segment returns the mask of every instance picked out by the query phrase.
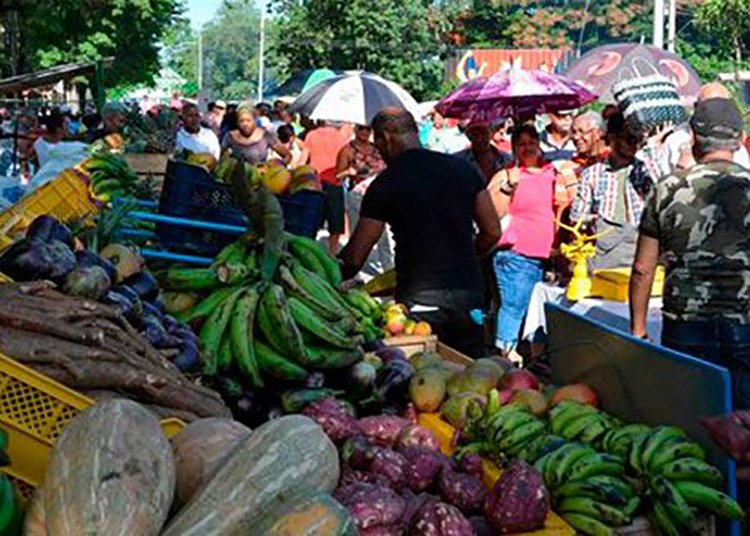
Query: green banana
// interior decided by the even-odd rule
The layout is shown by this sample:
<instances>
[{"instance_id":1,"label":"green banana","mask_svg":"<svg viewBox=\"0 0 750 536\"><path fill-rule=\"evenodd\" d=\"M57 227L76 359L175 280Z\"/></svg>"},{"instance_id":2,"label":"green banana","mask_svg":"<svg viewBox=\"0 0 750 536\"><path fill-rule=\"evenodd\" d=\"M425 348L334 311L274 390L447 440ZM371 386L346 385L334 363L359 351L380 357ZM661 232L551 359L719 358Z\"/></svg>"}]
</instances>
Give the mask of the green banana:
<instances>
[{"instance_id":1,"label":"green banana","mask_svg":"<svg viewBox=\"0 0 750 536\"><path fill-rule=\"evenodd\" d=\"M289 268L283 264L279 266L279 278L281 283L289 293L302 301L324 319L333 322L338 321L345 317L340 316L323 302L318 300L315 295L312 294L295 280L293 275Z\"/></svg>"},{"instance_id":2,"label":"green banana","mask_svg":"<svg viewBox=\"0 0 750 536\"><path fill-rule=\"evenodd\" d=\"M322 319L315 314L312 310L299 300L291 296L288 301L290 311L294 320L301 328L320 339L335 347L352 350L357 347L357 340L346 336L333 328Z\"/></svg>"},{"instance_id":3,"label":"green banana","mask_svg":"<svg viewBox=\"0 0 750 536\"><path fill-rule=\"evenodd\" d=\"M270 284L262 296L258 319L261 330L271 344L280 354L297 361L305 360L305 346L304 341L290 310L283 290L279 285Z\"/></svg>"},{"instance_id":4,"label":"green banana","mask_svg":"<svg viewBox=\"0 0 750 536\"><path fill-rule=\"evenodd\" d=\"M235 365L252 386L260 388L264 386L257 360L253 338L256 313L262 288L249 287L238 301L232 318L230 322L230 331Z\"/></svg>"},{"instance_id":5,"label":"green banana","mask_svg":"<svg viewBox=\"0 0 750 536\"><path fill-rule=\"evenodd\" d=\"M641 501L640 497L634 496L627 503L622 509L625 514L632 518L635 516L638 510L641 505Z\"/></svg>"},{"instance_id":6,"label":"green banana","mask_svg":"<svg viewBox=\"0 0 750 536\"><path fill-rule=\"evenodd\" d=\"M275 195L265 188L261 188L257 191L263 207L262 215L264 234L264 245L261 257L260 266L260 274L262 281L269 282L273 280L275 276L283 254L283 249L286 237L283 231L284 221L283 213L279 201Z\"/></svg>"},{"instance_id":7,"label":"green banana","mask_svg":"<svg viewBox=\"0 0 750 536\"><path fill-rule=\"evenodd\" d=\"M307 377L307 371L302 367L280 355L272 348L255 338L254 341L254 347L259 367L262 372L272 377L285 380L293 380L297 381L302 380Z\"/></svg>"},{"instance_id":8,"label":"green banana","mask_svg":"<svg viewBox=\"0 0 750 536\"><path fill-rule=\"evenodd\" d=\"M578 461L594 452L593 449L581 444L572 443L573 448L568 449L563 452L563 454L556 457L555 464L555 483L559 484L565 482L566 482L568 474L572 468ZM564 450L560 449L557 454Z\"/></svg>"},{"instance_id":9,"label":"green banana","mask_svg":"<svg viewBox=\"0 0 750 536\"><path fill-rule=\"evenodd\" d=\"M585 414L599 413L594 407L570 401L561 401L550 410L550 420L553 433L560 435L561 430L565 428L579 417Z\"/></svg>"},{"instance_id":10,"label":"green banana","mask_svg":"<svg viewBox=\"0 0 750 536\"><path fill-rule=\"evenodd\" d=\"M535 422L541 422L538 418L528 411L519 411L521 412L503 414L504 418L496 420L497 426L489 431L492 433L488 436L495 442L501 442L504 437L529 424Z\"/></svg>"},{"instance_id":11,"label":"green banana","mask_svg":"<svg viewBox=\"0 0 750 536\"><path fill-rule=\"evenodd\" d=\"M642 452L648 436L644 435L642 436L637 436L632 443L628 456L628 464L634 471L636 475L640 475L644 472L644 468L642 466Z\"/></svg>"},{"instance_id":12,"label":"green banana","mask_svg":"<svg viewBox=\"0 0 750 536\"><path fill-rule=\"evenodd\" d=\"M215 288L221 284L217 276L217 272L212 268L190 268L172 267L167 270L165 277L167 287L176 290L207 290Z\"/></svg>"},{"instance_id":13,"label":"green banana","mask_svg":"<svg viewBox=\"0 0 750 536\"><path fill-rule=\"evenodd\" d=\"M338 288L341 284L343 280L339 261L330 256L323 246L309 238L301 236L287 234L289 249L294 254L306 251L310 255L314 256L327 280L334 288Z\"/></svg>"},{"instance_id":14,"label":"green banana","mask_svg":"<svg viewBox=\"0 0 750 536\"><path fill-rule=\"evenodd\" d=\"M682 536L671 520L666 508L658 501L654 501L652 505L652 514L648 516L651 525L656 527L660 536Z\"/></svg>"},{"instance_id":15,"label":"green banana","mask_svg":"<svg viewBox=\"0 0 750 536\"><path fill-rule=\"evenodd\" d=\"M250 279L251 275L250 271L244 264L238 263L225 263L216 268L216 278L222 283L228 285L236 285L245 283Z\"/></svg>"},{"instance_id":16,"label":"green banana","mask_svg":"<svg viewBox=\"0 0 750 536\"><path fill-rule=\"evenodd\" d=\"M636 438L650 433L651 427L640 424L631 424L611 431L611 436L607 444L602 447L606 451L626 458L633 443Z\"/></svg>"},{"instance_id":17,"label":"green banana","mask_svg":"<svg viewBox=\"0 0 750 536\"><path fill-rule=\"evenodd\" d=\"M291 271L296 282L310 295L314 297L316 301L324 305L340 317L344 317L351 313L348 304L345 304L338 294L336 290L332 288L327 281L317 274L305 268L298 262L291 262L290 267Z\"/></svg>"},{"instance_id":18,"label":"green banana","mask_svg":"<svg viewBox=\"0 0 750 536\"><path fill-rule=\"evenodd\" d=\"M562 516L565 521L578 532L591 536L615 536L615 532L614 530L597 519L586 515L574 513L563 513Z\"/></svg>"},{"instance_id":19,"label":"green banana","mask_svg":"<svg viewBox=\"0 0 750 536\"><path fill-rule=\"evenodd\" d=\"M574 497L565 499L557 505L556 510L562 514L569 513L586 515L599 520L611 527L619 527L627 525L631 522L630 518L618 508L609 505L586 497Z\"/></svg>"},{"instance_id":20,"label":"green banana","mask_svg":"<svg viewBox=\"0 0 750 536\"><path fill-rule=\"evenodd\" d=\"M621 476L624 471L624 466L621 458L607 454L594 453L578 461L572 468L569 474L569 481L584 480L593 476L600 475Z\"/></svg>"},{"instance_id":21,"label":"green banana","mask_svg":"<svg viewBox=\"0 0 750 536\"><path fill-rule=\"evenodd\" d=\"M498 445L501 450L506 451L512 455L522 448L525 443L538 437L542 434L546 433L546 424L540 420L536 420L516 429L508 435L502 438Z\"/></svg>"},{"instance_id":22,"label":"green banana","mask_svg":"<svg viewBox=\"0 0 750 536\"><path fill-rule=\"evenodd\" d=\"M226 246L216 255L212 264L212 267L216 268L224 264L242 264L246 258L247 252L247 248L246 243L241 240L238 240Z\"/></svg>"},{"instance_id":23,"label":"green banana","mask_svg":"<svg viewBox=\"0 0 750 536\"><path fill-rule=\"evenodd\" d=\"M223 302L233 293L238 289L231 287L226 287L215 290L207 297L185 312L173 315L179 322L187 323L197 319L203 318L208 316Z\"/></svg>"},{"instance_id":24,"label":"green banana","mask_svg":"<svg viewBox=\"0 0 750 536\"><path fill-rule=\"evenodd\" d=\"M230 296L213 311L201 328L199 335L199 339L203 364L202 362L202 372L207 375L214 375L218 372L219 364L218 360L222 338L229 321L236 302L243 290L239 289L234 291Z\"/></svg>"},{"instance_id":25,"label":"green banana","mask_svg":"<svg viewBox=\"0 0 750 536\"><path fill-rule=\"evenodd\" d=\"M583 443L590 444L595 444L609 429L603 420L599 420L598 422L595 422L584 430L580 435L580 439Z\"/></svg>"},{"instance_id":26,"label":"green banana","mask_svg":"<svg viewBox=\"0 0 750 536\"><path fill-rule=\"evenodd\" d=\"M672 523L685 534L693 534L696 521L688 503L671 483L666 479L660 476L656 476L649 479L649 488L665 509Z\"/></svg>"},{"instance_id":27,"label":"green banana","mask_svg":"<svg viewBox=\"0 0 750 536\"><path fill-rule=\"evenodd\" d=\"M565 483L554 490L554 495L556 502L569 498L576 497L583 497L598 500L614 506L626 507L631 499L627 497L618 486L603 482L594 482L593 478L585 480Z\"/></svg>"},{"instance_id":28,"label":"green banana","mask_svg":"<svg viewBox=\"0 0 750 536\"><path fill-rule=\"evenodd\" d=\"M232 354L233 354L231 338L226 328L222 337L217 356L217 364L219 372L226 372L230 368L232 361ZM235 309L236 311L236 304Z\"/></svg>"},{"instance_id":29,"label":"green banana","mask_svg":"<svg viewBox=\"0 0 750 536\"><path fill-rule=\"evenodd\" d=\"M744 514L742 509L736 501L724 493L699 483L691 482L675 482L673 486L689 505L693 507L711 512L724 519L737 520L741 519Z\"/></svg>"},{"instance_id":30,"label":"green banana","mask_svg":"<svg viewBox=\"0 0 750 536\"><path fill-rule=\"evenodd\" d=\"M705 451L696 443L690 440L683 438L672 438L663 448L652 457L650 467L645 468L658 474L663 466L672 461L683 458L693 458L703 460L705 459Z\"/></svg>"},{"instance_id":31,"label":"green banana","mask_svg":"<svg viewBox=\"0 0 750 536\"><path fill-rule=\"evenodd\" d=\"M551 456L553 455L555 451L553 451L546 454L535 461L533 465L536 470L543 476L544 476L548 469ZM545 481L546 484L546 478Z\"/></svg>"},{"instance_id":32,"label":"green banana","mask_svg":"<svg viewBox=\"0 0 750 536\"><path fill-rule=\"evenodd\" d=\"M342 295L345 301L352 307L358 309L365 317L369 317L374 313L370 308L368 301L364 299L359 290L359 289L352 288L343 293Z\"/></svg>"},{"instance_id":33,"label":"green banana","mask_svg":"<svg viewBox=\"0 0 750 536\"><path fill-rule=\"evenodd\" d=\"M671 481L687 481L700 483L718 489L723 483L723 475L717 468L702 460L689 458L682 458L666 464L660 468L660 474Z\"/></svg>"},{"instance_id":34,"label":"green banana","mask_svg":"<svg viewBox=\"0 0 750 536\"><path fill-rule=\"evenodd\" d=\"M568 442L563 438L548 433L533 440L519 453L518 457L532 464L537 460L549 452L556 450Z\"/></svg>"},{"instance_id":35,"label":"green banana","mask_svg":"<svg viewBox=\"0 0 750 536\"><path fill-rule=\"evenodd\" d=\"M561 429L559 433L563 437L569 440L573 440L577 438L589 427L594 426L597 424L601 424L601 417L599 413L586 414L578 417L578 418L569 422L568 425Z\"/></svg>"},{"instance_id":36,"label":"green banana","mask_svg":"<svg viewBox=\"0 0 750 536\"><path fill-rule=\"evenodd\" d=\"M507 405L501 407L492 413L490 414L485 414L483 427L489 438L494 438L494 436L502 434L502 429L504 424L511 414L516 414L531 415L527 408L515 405Z\"/></svg>"},{"instance_id":37,"label":"green banana","mask_svg":"<svg viewBox=\"0 0 750 536\"><path fill-rule=\"evenodd\" d=\"M304 361L299 361L302 365L320 369L336 369L345 367L355 363L363 358L364 354L360 347L352 350L343 350L338 348L324 347L308 344L306 348Z\"/></svg>"},{"instance_id":38,"label":"green banana","mask_svg":"<svg viewBox=\"0 0 750 536\"><path fill-rule=\"evenodd\" d=\"M675 438L685 438L685 432L680 428L668 426L661 426L654 429L646 441L642 455L642 466L649 472L652 468L652 462L656 453L660 451L667 443Z\"/></svg>"}]
</instances>

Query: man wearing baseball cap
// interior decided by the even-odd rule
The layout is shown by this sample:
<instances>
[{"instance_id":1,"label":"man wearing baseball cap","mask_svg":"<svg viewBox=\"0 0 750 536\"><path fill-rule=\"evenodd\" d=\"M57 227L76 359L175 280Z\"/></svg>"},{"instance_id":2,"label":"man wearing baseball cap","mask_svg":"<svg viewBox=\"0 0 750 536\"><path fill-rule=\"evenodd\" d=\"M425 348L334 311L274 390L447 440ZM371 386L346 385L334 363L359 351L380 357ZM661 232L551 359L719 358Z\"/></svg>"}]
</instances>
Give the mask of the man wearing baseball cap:
<instances>
[{"instance_id":1,"label":"man wearing baseball cap","mask_svg":"<svg viewBox=\"0 0 750 536\"><path fill-rule=\"evenodd\" d=\"M661 255L665 264L665 284L663 294L663 315L662 344L666 346L728 368L733 376L735 407L742 409L750 408L750 171L733 162L733 154L741 143L743 128L742 116L732 99L712 98L698 103L690 124L696 165L664 177L653 187L643 213L637 250L630 285L631 329L634 336L647 337L646 322L649 296L657 263Z\"/></svg>"}]
</instances>

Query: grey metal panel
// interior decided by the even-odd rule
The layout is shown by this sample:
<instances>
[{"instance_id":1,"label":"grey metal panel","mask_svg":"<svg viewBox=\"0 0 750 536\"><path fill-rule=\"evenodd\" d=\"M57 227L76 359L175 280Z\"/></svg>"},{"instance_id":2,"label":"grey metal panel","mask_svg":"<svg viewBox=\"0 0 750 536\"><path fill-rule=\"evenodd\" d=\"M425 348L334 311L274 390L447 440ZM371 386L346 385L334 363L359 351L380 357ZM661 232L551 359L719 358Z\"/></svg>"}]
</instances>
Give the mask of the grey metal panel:
<instances>
[{"instance_id":1,"label":"grey metal panel","mask_svg":"<svg viewBox=\"0 0 750 536\"><path fill-rule=\"evenodd\" d=\"M628 422L643 422L651 425L668 424L682 427L707 450L710 461L726 473L730 493L736 494L735 464L710 440L698 417L725 414L732 410L730 373L725 368L637 339L579 315L554 304L546 304L546 311L553 381L557 384L581 382L588 384L598 392L604 410Z\"/></svg>"}]
</instances>

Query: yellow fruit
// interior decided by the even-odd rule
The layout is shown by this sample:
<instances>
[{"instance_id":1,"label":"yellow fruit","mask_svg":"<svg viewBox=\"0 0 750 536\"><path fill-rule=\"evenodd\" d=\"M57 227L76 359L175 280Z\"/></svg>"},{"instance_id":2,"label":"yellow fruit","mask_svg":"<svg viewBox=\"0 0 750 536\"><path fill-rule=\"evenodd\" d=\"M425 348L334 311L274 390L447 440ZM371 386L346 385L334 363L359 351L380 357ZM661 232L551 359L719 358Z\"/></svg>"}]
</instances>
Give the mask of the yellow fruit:
<instances>
[{"instance_id":1,"label":"yellow fruit","mask_svg":"<svg viewBox=\"0 0 750 536\"><path fill-rule=\"evenodd\" d=\"M405 330L406 322L407 321L405 316L393 316L387 321L386 328L389 333L394 336L402 334Z\"/></svg>"},{"instance_id":2,"label":"yellow fruit","mask_svg":"<svg viewBox=\"0 0 750 536\"><path fill-rule=\"evenodd\" d=\"M407 335L411 335L415 333L415 329L417 324L414 320L410 319L408 319L405 324L405 326L404 333Z\"/></svg>"},{"instance_id":3,"label":"yellow fruit","mask_svg":"<svg viewBox=\"0 0 750 536\"><path fill-rule=\"evenodd\" d=\"M261 177L261 183L273 193L276 194L282 194L286 192L291 184L292 176L290 172L284 166L273 164L268 167L266 171Z\"/></svg>"},{"instance_id":4,"label":"yellow fruit","mask_svg":"<svg viewBox=\"0 0 750 536\"><path fill-rule=\"evenodd\" d=\"M432 334L432 329L429 323L425 322L418 322L415 326L413 333L418 336L427 336Z\"/></svg>"},{"instance_id":5,"label":"yellow fruit","mask_svg":"<svg viewBox=\"0 0 750 536\"><path fill-rule=\"evenodd\" d=\"M294 193L301 190L309 190L318 191L322 189L318 173L312 166L305 165L296 168L292 172L292 178L290 186L290 192Z\"/></svg>"},{"instance_id":6,"label":"yellow fruit","mask_svg":"<svg viewBox=\"0 0 750 536\"><path fill-rule=\"evenodd\" d=\"M205 167L209 172L212 172L216 166L217 162L215 158L212 154L206 153L193 153L188 156L186 160L188 163Z\"/></svg>"}]
</instances>

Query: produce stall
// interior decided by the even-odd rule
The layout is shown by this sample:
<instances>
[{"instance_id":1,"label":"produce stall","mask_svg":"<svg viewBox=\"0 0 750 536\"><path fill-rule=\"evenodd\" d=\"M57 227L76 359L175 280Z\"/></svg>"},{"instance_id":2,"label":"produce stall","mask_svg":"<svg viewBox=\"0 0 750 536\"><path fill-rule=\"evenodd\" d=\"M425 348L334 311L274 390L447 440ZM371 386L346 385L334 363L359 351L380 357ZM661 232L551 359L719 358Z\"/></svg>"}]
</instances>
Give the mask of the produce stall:
<instances>
[{"instance_id":1,"label":"produce stall","mask_svg":"<svg viewBox=\"0 0 750 536\"><path fill-rule=\"evenodd\" d=\"M94 206L83 221L36 214L14 230L13 242L0 255L0 272L9 278L0 287L0 352L9 359L0 358L0 387L37 390L36 398L6 396L13 419L0 420L3 473L0 484L15 505L7 518L8 534L19 533L21 496L28 500L24 534L113 534L154 535L211 534L437 536L511 533L544 536L639 534L647 519L666 534L711 534L712 517L738 519L741 509L723 490L733 491L733 467L708 443L693 417L703 411L723 412L722 395L690 403L692 422L644 403L620 407L615 383L570 372L586 360L576 358L577 346L559 344L558 329L585 341L586 330L549 317L553 352L560 348L559 386L542 385L534 375L496 357L473 360L439 342L428 324L416 322L403 305L376 300L360 285L343 281L339 265L317 241L294 231L283 196L315 189L316 180L308 172L292 175L273 164L258 169L226 157L217 163L196 154L167 167L200 176L200 186L229 199L239 232L224 233L220 242L190 235L203 260L197 264L164 249L161 257L144 257L141 252L163 247L164 228L179 219L196 222L201 216L164 214L166 208L197 208L166 186L151 221L140 219L144 201L131 202L144 183L122 155L103 152L81 165L83 194ZM24 408L37 408L44 426L24 426ZM226 220L203 218L212 237Z\"/></svg>"}]
</instances>

